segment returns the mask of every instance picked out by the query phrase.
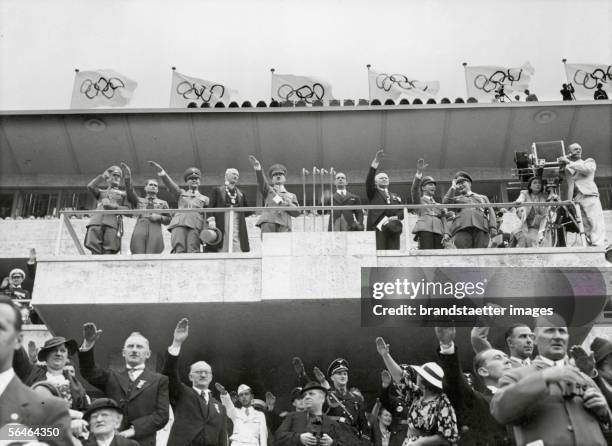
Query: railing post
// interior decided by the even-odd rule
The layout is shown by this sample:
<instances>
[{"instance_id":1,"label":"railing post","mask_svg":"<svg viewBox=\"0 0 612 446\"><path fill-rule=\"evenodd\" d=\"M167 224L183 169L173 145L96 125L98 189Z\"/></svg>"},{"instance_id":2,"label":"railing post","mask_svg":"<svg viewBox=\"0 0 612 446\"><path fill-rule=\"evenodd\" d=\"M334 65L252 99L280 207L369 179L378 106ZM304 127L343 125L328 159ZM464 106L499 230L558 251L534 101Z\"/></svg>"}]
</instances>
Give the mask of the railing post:
<instances>
[{"instance_id":1,"label":"railing post","mask_svg":"<svg viewBox=\"0 0 612 446\"><path fill-rule=\"evenodd\" d=\"M231 207L229 213L229 219L228 238L228 253L233 253L233 249L234 217L235 219L234 211Z\"/></svg>"},{"instance_id":2,"label":"railing post","mask_svg":"<svg viewBox=\"0 0 612 446\"><path fill-rule=\"evenodd\" d=\"M60 256L62 235L64 222L65 215L66 214L60 213L59 217L58 230L56 241L55 250L55 256Z\"/></svg>"},{"instance_id":3,"label":"railing post","mask_svg":"<svg viewBox=\"0 0 612 446\"><path fill-rule=\"evenodd\" d=\"M409 236L409 232L407 229L407 225L408 211L406 207L403 207L403 218L404 216L403 223L403 227L405 238L405 251L408 251L410 238Z\"/></svg>"}]
</instances>

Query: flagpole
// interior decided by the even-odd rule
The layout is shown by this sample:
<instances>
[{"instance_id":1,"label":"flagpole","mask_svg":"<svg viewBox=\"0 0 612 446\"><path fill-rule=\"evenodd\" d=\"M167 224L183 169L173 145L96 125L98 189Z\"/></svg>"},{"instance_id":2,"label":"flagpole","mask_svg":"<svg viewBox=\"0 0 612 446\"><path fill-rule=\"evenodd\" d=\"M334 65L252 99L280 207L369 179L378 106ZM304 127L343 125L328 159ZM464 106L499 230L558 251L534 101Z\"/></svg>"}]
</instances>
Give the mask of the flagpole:
<instances>
[{"instance_id":1,"label":"flagpole","mask_svg":"<svg viewBox=\"0 0 612 446\"><path fill-rule=\"evenodd\" d=\"M470 97L469 92L469 88L468 83L466 69L467 71L467 62L463 62L462 64L464 68L464 73L466 88L466 100Z\"/></svg>"},{"instance_id":2,"label":"flagpole","mask_svg":"<svg viewBox=\"0 0 612 446\"><path fill-rule=\"evenodd\" d=\"M371 66L371 64L367 64L366 66L368 71L368 80L367 78L368 83L369 101L371 101L372 100L371 87L369 79L369 74Z\"/></svg>"},{"instance_id":3,"label":"flagpole","mask_svg":"<svg viewBox=\"0 0 612 446\"><path fill-rule=\"evenodd\" d=\"M272 68L270 69L271 73L271 80L270 87L271 97L271 101L274 100L274 93L272 89L272 83L273 85L272 78L273 74L274 76L275 68Z\"/></svg>"}]
</instances>

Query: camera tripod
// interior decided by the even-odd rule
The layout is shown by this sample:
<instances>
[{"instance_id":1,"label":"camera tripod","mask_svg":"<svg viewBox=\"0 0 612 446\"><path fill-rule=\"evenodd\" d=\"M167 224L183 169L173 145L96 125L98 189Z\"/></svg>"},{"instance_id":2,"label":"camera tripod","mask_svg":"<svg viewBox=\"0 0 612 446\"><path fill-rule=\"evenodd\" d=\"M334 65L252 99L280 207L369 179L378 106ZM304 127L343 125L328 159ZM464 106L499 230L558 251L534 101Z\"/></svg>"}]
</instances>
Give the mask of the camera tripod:
<instances>
[{"instance_id":1,"label":"camera tripod","mask_svg":"<svg viewBox=\"0 0 612 446\"><path fill-rule=\"evenodd\" d=\"M505 102L512 102L511 98L505 93L503 85L501 85L498 90L495 90L495 101L500 103Z\"/></svg>"},{"instance_id":2,"label":"camera tripod","mask_svg":"<svg viewBox=\"0 0 612 446\"><path fill-rule=\"evenodd\" d=\"M580 223L580 216L566 205L552 205L547 208L546 221L543 237L539 244L540 246L553 247L566 247L567 239L567 232L574 232L580 234L580 229L582 226ZM559 197L559 189L558 185L548 186L549 195L554 195ZM552 202L559 201L556 197Z\"/></svg>"}]
</instances>

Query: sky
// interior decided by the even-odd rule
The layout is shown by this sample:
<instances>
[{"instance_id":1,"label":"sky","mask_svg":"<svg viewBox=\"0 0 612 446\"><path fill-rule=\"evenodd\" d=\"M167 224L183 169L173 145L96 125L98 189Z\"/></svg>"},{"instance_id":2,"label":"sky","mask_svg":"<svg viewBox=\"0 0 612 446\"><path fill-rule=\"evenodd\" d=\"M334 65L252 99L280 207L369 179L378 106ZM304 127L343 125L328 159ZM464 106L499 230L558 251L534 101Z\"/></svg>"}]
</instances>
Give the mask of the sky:
<instances>
[{"instance_id":1,"label":"sky","mask_svg":"<svg viewBox=\"0 0 612 446\"><path fill-rule=\"evenodd\" d=\"M270 67L278 73L316 76L331 82L335 98L368 98L367 63L378 71L402 73L420 81L440 81L439 98L466 96L463 63L517 67L528 61L536 68L530 89L542 100L558 100L560 85L566 81L561 59L566 58L569 63L591 63L612 64L612 0L198 0L0 0L0 110L69 109L75 70L112 68L139 83L129 108L168 108L172 65L184 74L222 83L239 91L241 100L270 100Z\"/></svg>"}]
</instances>

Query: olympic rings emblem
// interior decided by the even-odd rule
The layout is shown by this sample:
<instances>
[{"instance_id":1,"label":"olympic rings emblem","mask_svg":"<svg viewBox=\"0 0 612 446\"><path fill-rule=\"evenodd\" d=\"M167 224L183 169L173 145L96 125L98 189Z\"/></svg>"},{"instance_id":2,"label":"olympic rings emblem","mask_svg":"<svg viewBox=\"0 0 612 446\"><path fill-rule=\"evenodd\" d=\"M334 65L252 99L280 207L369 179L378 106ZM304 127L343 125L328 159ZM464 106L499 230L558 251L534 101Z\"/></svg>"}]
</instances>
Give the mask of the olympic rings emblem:
<instances>
[{"instance_id":1,"label":"olympic rings emblem","mask_svg":"<svg viewBox=\"0 0 612 446\"><path fill-rule=\"evenodd\" d=\"M225 86L218 84L214 84L209 88L194 82L183 81L177 85L176 92L186 100L201 100L205 103L207 103L215 96L220 99L224 96L225 90Z\"/></svg>"},{"instance_id":2,"label":"olympic rings emblem","mask_svg":"<svg viewBox=\"0 0 612 446\"><path fill-rule=\"evenodd\" d=\"M488 93L498 89L501 85L511 85L515 82L518 82L521 78L523 69L518 69L518 74L512 69L508 69L506 72L499 70L487 77L485 74L480 74L475 77L473 83L476 88Z\"/></svg>"},{"instance_id":3,"label":"olympic rings emblem","mask_svg":"<svg viewBox=\"0 0 612 446\"><path fill-rule=\"evenodd\" d=\"M583 70L577 70L574 74L573 79L576 84L581 86L587 89L595 89L598 83L607 83L608 80L612 81L612 65L609 65L605 71L600 68L595 69L590 73Z\"/></svg>"},{"instance_id":4,"label":"olympic rings emblem","mask_svg":"<svg viewBox=\"0 0 612 446\"><path fill-rule=\"evenodd\" d=\"M125 88L124 82L119 78L114 77L110 78L100 77L95 83L90 79L85 79L80 86L80 92L85 95L89 99L93 99L100 94L109 99L113 98L116 90L120 88Z\"/></svg>"},{"instance_id":5,"label":"olympic rings emblem","mask_svg":"<svg viewBox=\"0 0 612 446\"><path fill-rule=\"evenodd\" d=\"M417 87L416 82L418 81L411 80L406 76L402 74L395 74L389 75L382 73L377 76L376 81L376 86L388 93L394 85L404 90L419 89L417 90L426 91L428 88L427 84L424 88Z\"/></svg>"},{"instance_id":6,"label":"olympic rings emblem","mask_svg":"<svg viewBox=\"0 0 612 446\"><path fill-rule=\"evenodd\" d=\"M281 99L294 101L302 100L311 105L314 101L323 99L325 94L325 90L322 84L318 83L315 83L311 85L304 85L295 89L289 84L283 84L278 88L277 93Z\"/></svg>"}]
</instances>

